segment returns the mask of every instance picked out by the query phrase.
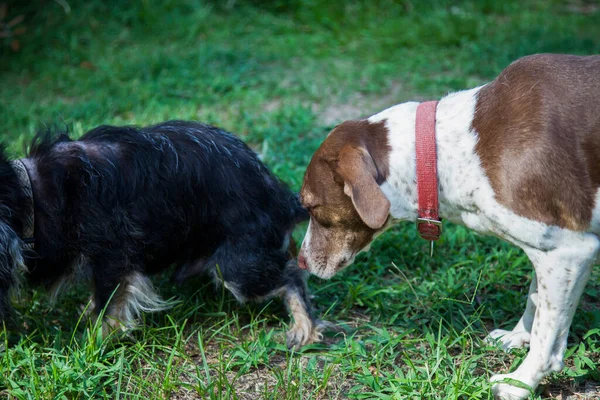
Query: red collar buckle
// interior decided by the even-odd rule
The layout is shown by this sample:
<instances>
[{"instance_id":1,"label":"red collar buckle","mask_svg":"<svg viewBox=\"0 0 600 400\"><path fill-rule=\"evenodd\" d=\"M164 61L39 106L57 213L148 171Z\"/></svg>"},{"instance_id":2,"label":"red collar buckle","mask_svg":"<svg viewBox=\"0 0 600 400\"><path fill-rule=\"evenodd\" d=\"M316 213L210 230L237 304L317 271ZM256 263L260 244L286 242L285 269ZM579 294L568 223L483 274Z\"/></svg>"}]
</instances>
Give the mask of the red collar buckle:
<instances>
[{"instance_id":1,"label":"red collar buckle","mask_svg":"<svg viewBox=\"0 0 600 400\"><path fill-rule=\"evenodd\" d=\"M438 240L442 234L443 228L442 219L432 219L420 217L416 219L417 228L422 238L433 241Z\"/></svg>"}]
</instances>

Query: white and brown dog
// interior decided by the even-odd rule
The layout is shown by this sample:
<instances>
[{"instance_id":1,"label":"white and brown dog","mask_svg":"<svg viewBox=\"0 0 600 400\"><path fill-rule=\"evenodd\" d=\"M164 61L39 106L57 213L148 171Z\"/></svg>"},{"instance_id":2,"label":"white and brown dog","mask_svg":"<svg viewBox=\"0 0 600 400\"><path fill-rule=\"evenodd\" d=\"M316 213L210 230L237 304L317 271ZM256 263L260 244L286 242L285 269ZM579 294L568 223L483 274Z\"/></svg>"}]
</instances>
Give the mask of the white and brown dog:
<instances>
[{"instance_id":1,"label":"white and brown dog","mask_svg":"<svg viewBox=\"0 0 600 400\"><path fill-rule=\"evenodd\" d=\"M440 213L444 219L467 226L481 233L498 236L522 248L534 265L535 275L530 287L525 312L513 331L495 330L488 337L499 341L506 350L529 344L530 352L514 373L492 376L494 396L503 399L524 399L531 391L509 384L511 378L535 389L546 374L561 370L570 324L600 248L600 205L597 200L600 192L600 56L535 55L520 59L505 69L496 80L480 87L448 95L438 102L436 116L437 171ZM311 218L299 257L299 266L322 278L329 278L352 262L357 253L365 250L373 239L396 221L417 219L418 204L416 185L415 141L416 101L394 106L363 120L345 121L331 132L313 157L307 169L301 193L303 204L310 210Z\"/></svg>"}]
</instances>

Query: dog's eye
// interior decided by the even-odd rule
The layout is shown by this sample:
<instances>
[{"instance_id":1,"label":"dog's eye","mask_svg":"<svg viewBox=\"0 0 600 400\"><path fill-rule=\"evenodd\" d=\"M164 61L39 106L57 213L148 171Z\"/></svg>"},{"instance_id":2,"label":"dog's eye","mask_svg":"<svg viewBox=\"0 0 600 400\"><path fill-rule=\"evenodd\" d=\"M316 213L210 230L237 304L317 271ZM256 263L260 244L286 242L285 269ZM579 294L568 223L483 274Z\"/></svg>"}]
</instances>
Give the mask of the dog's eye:
<instances>
[{"instance_id":1,"label":"dog's eye","mask_svg":"<svg viewBox=\"0 0 600 400\"><path fill-rule=\"evenodd\" d=\"M328 229L332 227L332 225L330 221L326 220L325 221L321 221L320 224L323 228Z\"/></svg>"},{"instance_id":2,"label":"dog's eye","mask_svg":"<svg viewBox=\"0 0 600 400\"><path fill-rule=\"evenodd\" d=\"M321 215L321 218L317 218L317 220L319 224L323 228L328 229L332 227L333 225L333 221L328 217Z\"/></svg>"}]
</instances>

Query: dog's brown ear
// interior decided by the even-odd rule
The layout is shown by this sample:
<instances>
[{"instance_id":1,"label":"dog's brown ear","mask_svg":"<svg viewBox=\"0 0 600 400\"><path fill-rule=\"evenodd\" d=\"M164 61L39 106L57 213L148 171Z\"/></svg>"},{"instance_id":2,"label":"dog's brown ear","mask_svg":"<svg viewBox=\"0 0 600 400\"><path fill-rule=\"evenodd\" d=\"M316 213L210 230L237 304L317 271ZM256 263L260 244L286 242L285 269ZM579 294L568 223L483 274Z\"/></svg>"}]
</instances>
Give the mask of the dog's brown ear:
<instances>
[{"instance_id":1,"label":"dog's brown ear","mask_svg":"<svg viewBox=\"0 0 600 400\"><path fill-rule=\"evenodd\" d=\"M376 181L377 177L377 170L371 156L365 148L346 145L340 152L337 171L344 181L344 191L352 200L354 206L364 223L372 229L380 229L386 221L390 210L390 202L384 195Z\"/></svg>"}]
</instances>

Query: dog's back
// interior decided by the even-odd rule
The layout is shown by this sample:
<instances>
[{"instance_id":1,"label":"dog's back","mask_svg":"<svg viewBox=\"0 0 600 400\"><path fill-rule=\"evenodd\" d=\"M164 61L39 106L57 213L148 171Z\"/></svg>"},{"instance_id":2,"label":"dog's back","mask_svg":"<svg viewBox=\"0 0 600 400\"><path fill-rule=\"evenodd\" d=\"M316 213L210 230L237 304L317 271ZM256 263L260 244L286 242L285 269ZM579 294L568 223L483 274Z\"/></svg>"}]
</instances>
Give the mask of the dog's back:
<instances>
[{"instance_id":1,"label":"dog's back","mask_svg":"<svg viewBox=\"0 0 600 400\"><path fill-rule=\"evenodd\" d=\"M472 126L478 135L477 151L500 203L512 208L518 214L550 224L577 230L588 229L597 188L600 184L600 56L583 56L541 54L522 58L510 65L493 81L480 89Z\"/></svg>"},{"instance_id":2,"label":"dog's back","mask_svg":"<svg viewBox=\"0 0 600 400\"><path fill-rule=\"evenodd\" d=\"M133 247L145 249L143 254L135 254L133 262L143 264L149 273L164 268L164 263L179 263L210 255L228 236L245 237L260 247L281 247L285 231L293 228L296 214L302 212L296 197L262 164L254 152L235 136L213 127L194 122L172 121L144 128L102 126L87 133L78 141L71 141L65 135L53 140L46 136L36 138L28 158L32 159L35 170L32 175L36 189L36 222L41 228L36 236L44 236L36 245L36 252L44 259L47 251L69 254L69 258L76 258L82 251L106 254L108 249L129 244ZM32 279L45 281L44 273L32 269ZM121 254L115 263L122 263Z\"/></svg>"}]
</instances>

